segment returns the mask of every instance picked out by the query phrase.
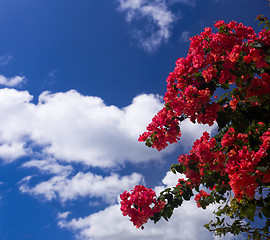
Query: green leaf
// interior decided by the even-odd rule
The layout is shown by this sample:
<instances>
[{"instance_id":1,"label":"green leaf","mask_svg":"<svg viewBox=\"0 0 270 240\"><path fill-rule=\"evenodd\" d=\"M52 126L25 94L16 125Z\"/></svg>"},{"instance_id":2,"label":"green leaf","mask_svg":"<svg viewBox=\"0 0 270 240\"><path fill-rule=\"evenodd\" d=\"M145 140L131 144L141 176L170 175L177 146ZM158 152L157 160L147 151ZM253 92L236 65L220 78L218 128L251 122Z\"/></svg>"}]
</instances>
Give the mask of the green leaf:
<instances>
[{"instance_id":1,"label":"green leaf","mask_svg":"<svg viewBox=\"0 0 270 240\"><path fill-rule=\"evenodd\" d=\"M161 213L159 212L154 212L154 217L153 215L154 223L155 223L160 220L161 216Z\"/></svg>"},{"instance_id":2,"label":"green leaf","mask_svg":"<svg viewBox=\"0 0 270 240\"><path fill-rule=\"evenodd\" d=\"M184 200L188 200L186 201L190 200L191 196L192 196L189 192L185 191L184 190L183 196Z\"/></svg>"},{"instance_id":3,"label":"green leaf","mask_svg":"<svg viewBox=\"0 0 270 240\"><path fill-rule=\"evenodd\" d=\"M189 168L194 171L197 171L198 169L196 165L198 164L195 163L191 163L193 164L189 164L188 167Z\"/></svg>"},{"instance_id":4,"label":"green leaf","mask_svg":"<svg viewBox=\"0 0 270 240\"><path fill-rule=\"evenodd\" d=\"M184 171L184 166L178 164L175 166L175 170L179 173L183 173Z\"/></svg>"},{"instance_id":5,"label":"green leaf","mask_svg":"<svg viewBox=\"0 0 270 240\"><path fill-rule=\"evenodd\" d=\"M171 194L166 194L165 197L168 201L169 205L173 200L173 195Z\"/></svg>"},{"instance_id":6,"label":"green leaf","mask_svg":"<svg viewBox=\"0 0 270 240\"><path fill-rule=\"evenodd\" d=\"M177 198L176 197L175 201L179 207L180 206L181 206L183 201L181 197Z\"/></svg>"},{"instance_id":7,"label":"green leaf","mask_svg":"<svg viewBox=\"0 0 270 240\"><path fill-rule=\"evenodd\" d=\"M176 194L180 192L179 188L177 187L178 188L173 188L175 189L171 192L174 194Z\"/></svg>"},{"instance_id":8,"label":"green leaf","mask_svg":"<svg viewBox=\"0 0 270 240\"><path fill-rule=\"evenodd\" d=\"M249 204L248 208L247 209L244 213L244 216L249 220L254 222L254 219L256 210L256 206L253 204Z\"/></svg>"},{"instance_id":9,"label":"green leaf","mask_svg":"<svg viewBox=\"0 0 270 240\"><path fill-rule=\"evenodd\" d=\"M146 138L145 145L150 148L152 147L152 142L150 138L148 138L147 140Z\"/></svg>"},{"instance_id":10,"label":"green leaf","mask_svg":"<svg viewBox=\"0 0 270 240\"><path fill-rule=\"evenodd\" d=\"M217 119L218 129L219 131L227 125L231 120L231 117L225 112L221 111L219 112L218 113Z\"/></svg>"},{"instance_id":11,"label":"green leaf","mask_svg":"<svg viewBox=\"0 0 270 240\"><path fill-rule=\"evenodd\" d=\"M268 205L262 208L262 212L266 218L270 218L270 206Z\"/></svg>"},{"instance_id":12,"label":"green leaf","mask_svg":"<svg viewBox=\"0 0 270 240\"><path fill-rule=\"evenodd\" d=\"M256 201L256 205L260 207L263 207L264 205L264 203L262 199L260 199Z\"/></svg>"},{"instance_id":13,"label":"green leaf","mask_svg":"<svg viewBox=\"0 0 270 240\"><path fill-rule=\"evenodd\" d=\"M256 169L262 172L266 173L268 169L267 166L257 166Z\"/></svg>"},{"instance_id":14,"label":"green leaf","mask_svg":"<svg viewBox=\"0 0 270 240\"><path fill-rule=\"evenodd\" d=\"M226 90L230 89L229 88L229 81L227 81L227 82L221 85L222 88Z\"/></svg>"},{"instance_id":15,"label":"green leaf","mask_svg":"<svg viewBox=\"0 0 270 240\"><path fill-rule=\"evenodd\" d=\"M168 209L166 212L168 218L170 218L172 216L173 212L173 210L172 209Z\"/></svg>"},{"instance_id":16,"label":"green leaf","mask_svg":"<svg viewBox=\"0 0 270 240\"><path fill-rule=\"evenodd\" d=\"M246 130L250 125L250 124L247 117L241 114L239 114L232 119L232 123L236 132L245 132Z\"/></svg>"}]
</instances>

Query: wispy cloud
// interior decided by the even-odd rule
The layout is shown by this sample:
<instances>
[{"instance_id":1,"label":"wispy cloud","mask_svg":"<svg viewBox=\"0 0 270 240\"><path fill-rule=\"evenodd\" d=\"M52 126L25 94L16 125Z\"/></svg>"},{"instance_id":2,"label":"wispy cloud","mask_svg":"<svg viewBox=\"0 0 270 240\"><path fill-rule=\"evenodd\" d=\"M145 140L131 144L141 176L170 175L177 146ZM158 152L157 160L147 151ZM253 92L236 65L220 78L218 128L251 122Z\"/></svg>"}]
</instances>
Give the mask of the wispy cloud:
<instances>
[{"instance_id":1,"label":"wispy cloud","mask_svg":"<svg viewBox=\"0 0 270 240\"><path fill-rule=\"evenodd\" d=\"M119 0L119 10L126 13L126 20L130 23L137 20L144 19L147 21L144 28L138 29L136 26L133 31L133 37L139 41L144 50L148 52L152 52L156 50L163 42L167 42L171 34L170 32L173 23L176 19L173 13L169 10L165 1L160 0L156 1L140 0Z\"/></svg>"},{"instance_id":2,"label":"wispy cloud","mask_svg":"<svg viewBox=\"0 0 270 240\"><path fill-rule=\"evenodd\" d=\"M5 77L4 75L0 75L0 85L3 85L9 87L13 87L17 86L22 83L25 79L25 77L23 76L17 76L10 78Z\"/></svg>"},{"instance_id":3,"label":"wispy cloud","mask_svg":"<svg viewBox=\"0 0 270 240\"><path fill-rule=\"evenodd\" d=\"M71 165L64 165L60 164L54 159L47 158L49 159L39 160L32 160L25 162L22 166L22 167L27 168L37 168L41 173L46 174L51 174L62 175L66 176L70 174L72 172L73 168Z\"/></svg>"},{"instance_id":4,"label":"wispy cloud","mask_svg":"<svg viewBox=\"0 0 270 240\"><path fill-rule=\"evenodd\" d=\"M180 42L187 43L189 42L190 34L190 32L189 31L186 31L182 32L180 37L179 40Z\"/></svg>"},{"instance_id":5,"label":"wispy cloud","mask_svg":"<svg viewBox=\"0 0 270 240\"><path fill-rule=\"evenodd\" d=\"M196 4L196 0L168 0L168 3L171 4L181 3L182 4L192 6L194 7Z\"/></svg>"},{"instance_id":6,"label":"wispy cloud","mask_svg":"<svg viewBox=\"0 0 270 240\"><path fill-rule=\"evenodd\" d=\"M72 213L69 211L65 211L67 212L58 213L57 219L66 219L68 216L69 215Z\"/></svg>"},{"instance_id":7,"label":"wispy cloud","mask_svg":"<svg viewBox=\"0 0 270 240\"><path fill-rule=\"evenodd\" d=\"M148 0L118 0L119 4L118 9L126 14L126 19L130 24L131 28L132 36L139 44L144 50L150 53L155 51L163 43L167 43L171 35L171 31L175 22L181 18L180 12L179 10L177 16L172 12L171 8L175 8L175 5L179 4L186 5L194 8L196 4L196 0L156 0L152 1ZM144 20L144 26L135 23Z\"/></svg>"},{"instance_id":8,"label":"wispy cloud","mask_svg":"<svg viewBox=\"0 0 270 240\"><path fill-rule=\"evenodd\" d=\"M0 66L4 66L8 64L13 58L13 56L9 55L2 55L4 56L0 56Z\"/></svg>"}]
</instances>

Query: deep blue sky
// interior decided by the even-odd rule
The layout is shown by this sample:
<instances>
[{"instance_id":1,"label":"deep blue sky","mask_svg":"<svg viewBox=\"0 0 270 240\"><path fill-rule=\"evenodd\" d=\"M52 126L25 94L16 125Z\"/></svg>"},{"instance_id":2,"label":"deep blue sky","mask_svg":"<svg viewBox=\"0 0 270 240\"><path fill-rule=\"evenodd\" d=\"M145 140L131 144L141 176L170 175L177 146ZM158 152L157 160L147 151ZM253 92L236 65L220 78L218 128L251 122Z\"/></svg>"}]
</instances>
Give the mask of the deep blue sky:
<instances>
[{"instance_id":1,"label":"deep blue sky","mask_svg":"<svg viewBox=\"0 0 270 240\"><path fill-rule=\"evenodd\" d=\"M0 0L0 113L2 123L0 129L0 240L47 240L100 239L104 240L123 239L168 239L212 239L210 235L200 227L206 222L211 214L211 209L204 214L191 204L186 206L187 211L179 212L169 224L163 222L158 225L146 225L144 232L135 229L127 218L122 217L117 204L117 196L125 190L131 189L135 185L144 182L148 187L169 186L174 178L166 173L172 163L176 162L177 156L188 150L194 139L208 127L187 124L183 126L185 135L181 143L162 152L152 151L137 141L138 136L162 105L162 99L157 96L162 96L166 90L166 77L173 69L176 58L186 56L189 44L188 38L200 33L204 27L212 27L215 21L222 19L227 22L233 20L255 28L256 32L260 30L255 19L258 14L269 15L269 2L265 0L203 0L98 0Z\"/></svg>"}]
</instances>

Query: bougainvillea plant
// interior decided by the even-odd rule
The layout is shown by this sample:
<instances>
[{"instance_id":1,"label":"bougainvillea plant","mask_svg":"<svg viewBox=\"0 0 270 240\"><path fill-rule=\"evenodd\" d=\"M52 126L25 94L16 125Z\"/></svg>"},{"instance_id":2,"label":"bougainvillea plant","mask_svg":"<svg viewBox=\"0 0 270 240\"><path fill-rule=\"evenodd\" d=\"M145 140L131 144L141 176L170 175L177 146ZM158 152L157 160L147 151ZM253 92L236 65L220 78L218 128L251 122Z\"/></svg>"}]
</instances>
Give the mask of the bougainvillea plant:
<instances>
[{"instance_id":1,"label":"bougainvillea plant","mask_svg":"<svg viewBox=\"0 0 270 240\"><path fill-rule=\"evenodd\" d=\"M177 59L174 71L170 73L167 79L167 91L164 97L165 105L152 120L147 129L138 139L143 142L149 147L153 147L160 151L170 144L175 143L181 138L181 122L188 118L191 122L212 125L216 122L218 127L217 135L211 137L208 132L204 132L200 139L195 141L190 152L179 156L177 164L172 165L170 170L174 173L186 174L187 180L180 179L174 188L166 188L157 198L154 191L143 186L136 186L132 193L124 192L121 196L121 209L124 215L128 215L135 226L140 227L150 219L156 222L163 218L167 221L173 213L174 208L181 206L183 200L189 200L194 196L198 206L204 209L210 204L218 203L220 207L214 212L217 220L208 222L205 227L219 236L231 233L235 235L245 233L252 239L269 239L270 211L270 99L270 27L268 19L261 15L256 18L265 26L257 35L253 28L233 21L227 24L223 21L217 21L214 25L217 31L213 32L211 28L205 28L202 33L191 38L190 46L187 57ZM261 226L251 223L260 218ZM220 88L225 93L218 98ZM230 221L225 221L229 217Z\"/></svg>"}]
</instances>

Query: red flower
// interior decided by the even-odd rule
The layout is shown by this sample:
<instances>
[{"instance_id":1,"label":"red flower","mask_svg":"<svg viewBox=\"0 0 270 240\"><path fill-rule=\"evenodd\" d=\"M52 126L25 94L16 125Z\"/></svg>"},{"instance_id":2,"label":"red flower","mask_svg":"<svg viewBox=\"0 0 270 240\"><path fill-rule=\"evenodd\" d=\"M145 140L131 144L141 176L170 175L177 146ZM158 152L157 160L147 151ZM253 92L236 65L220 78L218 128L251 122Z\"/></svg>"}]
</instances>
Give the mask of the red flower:
<instances>
[{"instance_id":1,"label":"red flower","mask_svg":"<svg viewBox=\"0 0 270 240\"><path fill-rule=\"evenodd\" d=\"M197 206L200 207L201 207L200 200L207 197L208 196L210 196L210 194L209 194L203 190L200 190L199 194L196 195L194 199L197 203Z\"/></svg>"},{"instance_id":2,"label":"red flower","mask_svg":"<svg viewBox=\"0 0 270 240\"><path fill-rule=\"evenodd\" d=\"M126 190L123 194L120 195L121 203L121 208L122 213L125 217L127 215L132 219L130 219L137 228L141 227L144 223L146 223L149 218L153 216L155 212L159 212L164 208L165 204L165 202L156 200L156 195L154 191L150 188L149 189L141 185L137 185L129 194Z\"/></svg>"}]
</instances>

